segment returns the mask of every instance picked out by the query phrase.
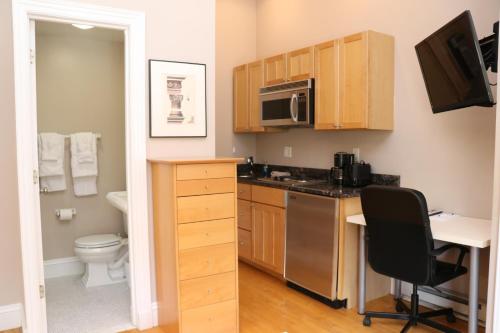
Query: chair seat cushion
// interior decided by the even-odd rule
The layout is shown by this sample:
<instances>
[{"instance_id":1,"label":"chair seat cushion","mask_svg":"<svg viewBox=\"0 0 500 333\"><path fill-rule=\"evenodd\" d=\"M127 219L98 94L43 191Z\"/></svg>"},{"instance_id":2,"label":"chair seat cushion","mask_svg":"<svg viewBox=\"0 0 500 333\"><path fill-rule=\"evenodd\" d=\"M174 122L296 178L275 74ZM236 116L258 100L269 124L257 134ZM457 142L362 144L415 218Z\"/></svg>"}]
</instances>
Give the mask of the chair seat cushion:
<instances>
[{"instance_id":1,"label":"chair seat cushion","mask_svg":"<svg viewBox=\"0 0 500 333\"><path fill-rule=\"evenodd\" d=\"M467 268L461 266L455 271L456 264L435 260L436 266L435 274L432 278L430 286L434 287L435 286L439 285L457 277L463 275L467 273Z\"/></svg>"}]
</instances>

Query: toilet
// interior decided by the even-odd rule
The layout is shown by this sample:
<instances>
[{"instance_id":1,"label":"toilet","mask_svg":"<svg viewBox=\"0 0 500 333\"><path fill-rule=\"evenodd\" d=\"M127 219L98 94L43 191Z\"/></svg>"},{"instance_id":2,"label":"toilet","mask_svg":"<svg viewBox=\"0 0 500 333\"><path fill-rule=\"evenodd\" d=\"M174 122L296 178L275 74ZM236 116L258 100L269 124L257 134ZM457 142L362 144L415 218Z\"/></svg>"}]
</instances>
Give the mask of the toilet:
<instances>
[{"instance_id":1,"label":"toilet","mask_svg":"<svg viewBox=\"0 0 500 333\"><path fill-rule=\"evenodd\" d=\"M85 287L90 287L107 285L127 281L126 263L128 263L129 252L128 245L128 238L123 238L115 234L95 234L76 239L74 243L74 251L76 255L85 265L85 272L82 278L82 281ZM120 191L118 192L109 192L106 197L110 204L122 212L122 219L125 233L128 234L128 223L127 214L128 210L127 201L127 191Z\"/></svg>"},{"instance_id":2,"label":"toilet","mask_svg":"<svg viewBox=\"0 0 500 333\"><path fill-rule=\"evenodd\" d=\"M83 237L76 239L74 249L76 255L85 265L85 272L82 278L83 284L87 287L102 286L126 281L125 267L124 263L128 258L128 239L114 234L97 234Z\"/></svg>"}]
</instances>

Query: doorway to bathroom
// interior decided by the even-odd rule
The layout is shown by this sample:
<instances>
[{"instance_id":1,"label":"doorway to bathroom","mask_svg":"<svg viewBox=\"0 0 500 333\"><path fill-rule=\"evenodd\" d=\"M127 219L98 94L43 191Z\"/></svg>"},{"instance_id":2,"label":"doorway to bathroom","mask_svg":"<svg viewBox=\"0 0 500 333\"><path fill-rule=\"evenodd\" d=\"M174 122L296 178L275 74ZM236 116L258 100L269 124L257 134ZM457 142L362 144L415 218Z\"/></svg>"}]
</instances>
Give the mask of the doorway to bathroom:
<instances>
[{"instance_id":1,"label":"doorway to bathroom","mask_svg":"<svg viewBox=\"0 0 500 333\"><path fill-rule=\"evenodd\" d=\"M124 99L123 104L125 141L126 183L128 195L114 191L114 198L106 199L106 204L119 206L125 202L127 209L128 243L130 267L130 277L128 323L140 329L152 327L154 320L154 307L152 303L150 257L146 155L145 66L145 13L82 3L44 0L12 1L13 25L15 92L16 102L16 139L19 209L24 289L24 315L23 331L47 333L47 295L51 286L45 282L44 270L52 277L58 278L59 270L81 274L83 270L74 257L95 264L91 270L94 274L80 275L79 283L85 285L85 297L106 299L96 288L93 295L88 293L90 285L88 281L103 281L103 270L112 279L120 277L118 273L121 261L126 262L126 256L114 253L113 248L123 251L127 242L123 234L117 235L113 233L96 235L113 235L120 238L112 240L108 237L73 239L73 256L51 262L44 262L45 249L41 239L46 237L42 231L42 196L56 193L49 191L48 186L54 188L61 187L61 179L52 178L41 181L39 166L39 134L56 132L41 132L38 128L38 121L36 31L36 23L47 22L88 25L97 28L113 29L121 32L124 42L123 53ZM72 191L74 197L84 198L98 195L101 190L98 178L102 176L99 153L106 135L85 127L84 132L58 133L64 135L67 172L66 191ZM81 155L77 162L93 164L94 159L84 152L95 141L96 159L98 170L95 187L98 194L91 194L95 188L88 180L75 178L94 177L96 174L72 173L71 160L71 138L75 134L89 135L78 145ZM62 202L53 213L60 223L71 223L80 211L67 202ZM113 256L112 267L99 268L96 261L89 257L92 253L89 249L101 248L105 245L109 255ZM91 331L90 327L79 329L76 316L72 328L61 330L74 332ZM87 313L85 320L89 322L97 320L92 313ZM116 328L102 327L95 330L109 332ZM98 80L105 80L109 72L104 70ZM49 154L44 154L45 161L54 161L54 157ZM63 88L55 99L64 100ZM106 121L105 114L98 114L100 121ZM74 78L64 84L76 83L79 78ZM57 61L68 62L68 58L60 57ZM56 243L61 240L64 233L57 237ZM72 298L83 298L81 293ZM104 152L114 148L109 146Z\"/></svg>"},{"instance_id":2,"label":"doorway to bathroom","mask_svg":"<svg viewBox=\"0 0 500 333\"><path fill-rule=\"evenodd\" d=\"M124 31L96 27L89 25L35 21L35 41L37 116L40 192L40 208L48 332L115 332L132 328L131 319L130 284L127 215L125 127L125 86Z\"/></svg>"}]
</instances>

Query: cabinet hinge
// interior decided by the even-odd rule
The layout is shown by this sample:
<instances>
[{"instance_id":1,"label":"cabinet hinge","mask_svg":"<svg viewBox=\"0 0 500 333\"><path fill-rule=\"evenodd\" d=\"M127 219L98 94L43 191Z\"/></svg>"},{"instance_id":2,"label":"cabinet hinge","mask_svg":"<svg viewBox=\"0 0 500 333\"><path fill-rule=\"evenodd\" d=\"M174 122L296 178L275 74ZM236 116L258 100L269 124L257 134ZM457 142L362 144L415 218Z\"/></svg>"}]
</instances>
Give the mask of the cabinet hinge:
<instances>
[{"instance_id":1,"label":"cabinet hinge","mask_svg":"<svg viewBox=\"0 0 500 333\"><path fill-rule=\"evenodd\" d=\"M38 172L36 169L33 169L33 184L36 184L34 185L38 184L39 179Z\"/></svg>"},{"instance_id":2,"label":"cabinet hinge","mask_svg":"<svg viewBox=\"0 0 500 333\"><path fill-rule=\"evenodd\" d=\"M45 298L45 286L43 285L39 285L39 289L40 297L41 299Z\"/></svg>"}]
</instances>

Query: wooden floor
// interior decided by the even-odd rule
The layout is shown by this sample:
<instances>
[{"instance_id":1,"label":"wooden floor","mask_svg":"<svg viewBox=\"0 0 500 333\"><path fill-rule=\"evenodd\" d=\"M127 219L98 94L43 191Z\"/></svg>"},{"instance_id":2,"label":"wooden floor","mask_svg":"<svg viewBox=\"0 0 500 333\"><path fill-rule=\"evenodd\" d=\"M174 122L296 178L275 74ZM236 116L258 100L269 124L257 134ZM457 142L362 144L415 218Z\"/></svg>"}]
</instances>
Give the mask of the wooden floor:
<instances>
[{"instance_id":1,"label":"wooden floor","mask_svg":"<svg viewBox=\"0 0 500 333\"><path fill-rule=\"evenodd\" d=\"M358 315L355 310L334 310L296 291L287 288L284 283L245 264L240 263L239 279L240 299L240 333L280 333L284 332L293 333L355 333L362 332L381 333L400 332L405 322L392 320L372 319L372 326L368 328L362 325L363 317ZM368 303L366 309L376 311L387 311L394 312L394 301L390 295ZM456 324L449 324L444 320L440 320L443 324L451 326L462 332L467 332L467 323L459 320ZM409 330L413 333L437 332L434 330L420 325ZM147 330L147 333L162 333L159 329ZM139 331L130 331L129 333L134 333ZM481 328L480 332L485 332Z\"/></svg>"},{"instance_id":2,"label":"wooden floor","mask_svg":"<svg viewBox=\"0 0 500 333\"><path fill-rule=\"evenodd\" d=\"M403 322L394 320L372 319L372 326L368 328L362 325L362 316L357 315L356 310L334 310L296 291L287 288L284 283L245 264L240 264L239 276L240 300L240 333L356 333L360 332L383 333L400 332L404 324ZM391 296L387 296L367 304L367 309L375 311L387 311L394 312L394 302ZM459 320L456 324L449 324L444 320L440 320L443 324L451 326L462 332L467 332L467 323ZM437 332L421 325L410 329L410 333ZM143 331L150 333L162 333L159 328ZM122 333L135 333L140 331L134 330ZM21 332L14 330L7 333L16 333ZM481 328L479 332L485 332Z\"/></svg>"}]
</instances>

